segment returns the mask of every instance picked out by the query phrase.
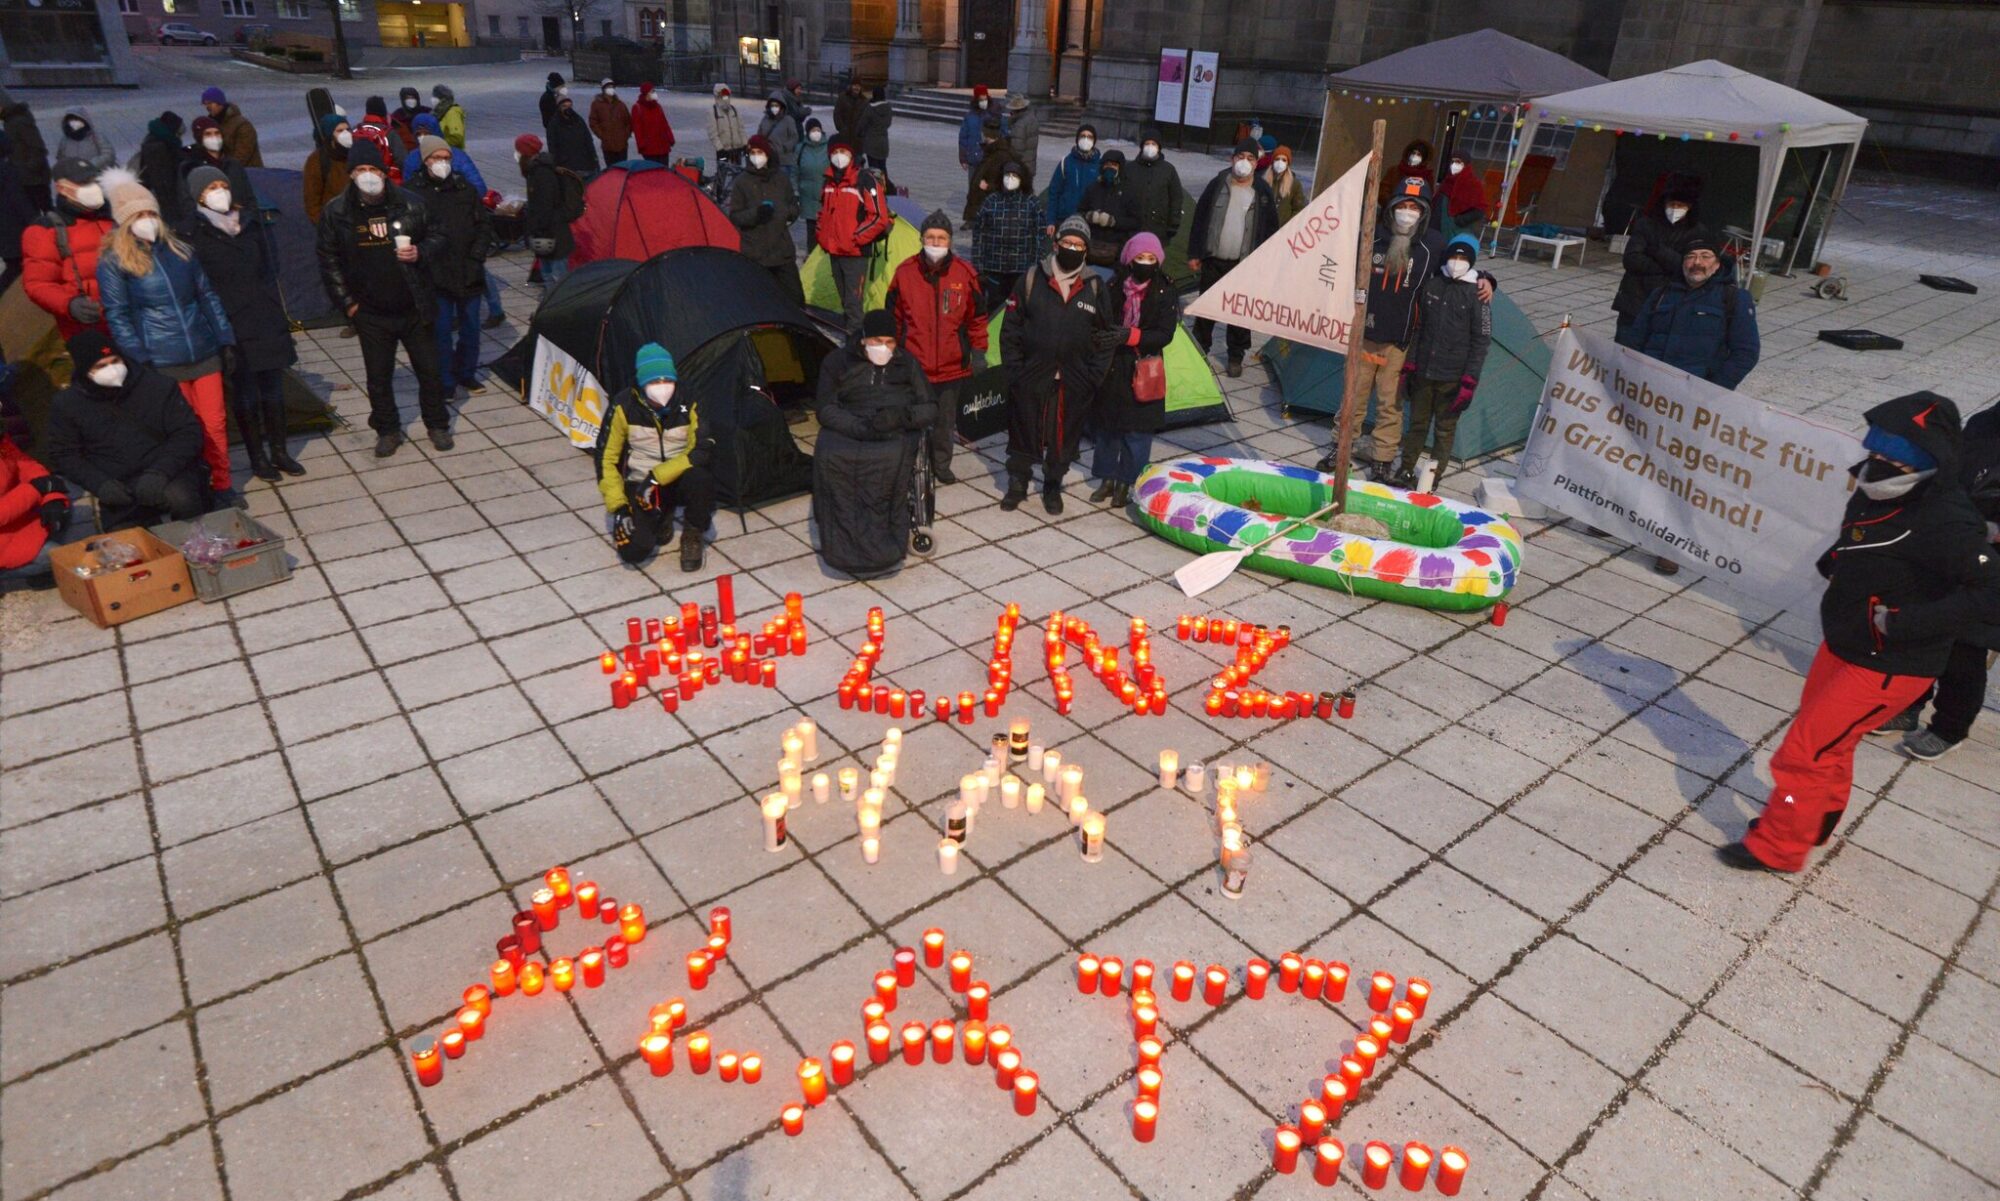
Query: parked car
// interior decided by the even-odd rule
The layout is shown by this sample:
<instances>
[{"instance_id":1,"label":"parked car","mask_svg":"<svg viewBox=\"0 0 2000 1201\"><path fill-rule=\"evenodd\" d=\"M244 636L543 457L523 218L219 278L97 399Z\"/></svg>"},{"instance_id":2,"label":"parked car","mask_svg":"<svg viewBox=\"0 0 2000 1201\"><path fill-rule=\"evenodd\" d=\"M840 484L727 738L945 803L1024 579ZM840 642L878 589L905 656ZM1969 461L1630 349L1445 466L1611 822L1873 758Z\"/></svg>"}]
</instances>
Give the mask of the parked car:
<instances>
[{"instance_id":1,"label":"parked car","mask_svg":"<svg viewBox=\"0 0 2000 1201\"><path fill-rule=\"evenodd\" d=\"M241 46L252 46L269 43L274 35L274 26L267 24L253 24L238 25L234 35L234 42Z\"/></svg>"},{"instance_id":2,"label":"parked car","mask_svg":"<svg viewBox=\"0 0 2000 1201\"><path fill-rule=\"evenodd\" d=\"M162 24L156 33L159 45L187 44L209 46L218 45L218 39L215 34L200 30L187 23L174 22Z\"/></svg>"}]
</instances>

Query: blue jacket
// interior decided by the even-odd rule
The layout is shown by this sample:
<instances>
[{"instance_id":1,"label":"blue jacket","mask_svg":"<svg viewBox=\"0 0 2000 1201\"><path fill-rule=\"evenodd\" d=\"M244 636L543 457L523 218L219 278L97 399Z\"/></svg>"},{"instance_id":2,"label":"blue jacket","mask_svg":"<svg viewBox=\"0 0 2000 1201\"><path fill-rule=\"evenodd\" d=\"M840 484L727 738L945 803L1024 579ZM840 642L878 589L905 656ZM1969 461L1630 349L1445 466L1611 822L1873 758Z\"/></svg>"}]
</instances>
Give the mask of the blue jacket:
<instances>
[{"instance_id":1,"label":"blue jacket","mask_svg":"<svg viewBox=\"0 0 2000 1201\"><path fill-rule=\"evenodd\" d=\"M121 355L134 362L158 366L178 366L200 363L216 355L221 346L234 344L237 339L219 298L196 257L181 258L161 243L154 244L152 270L137 278L122 270L108 251L99 257L97 265L99 292L112 339Z\"/></svg>"},{"instance_id":2,"label":"blue jacket","mask_svg":"<svg viewBox=\"0 0 2000 1201\"><path fill-rule=\"evenodd\" d=\"M1047 224L1058 225L1077 212L1082 196L1097 180L1102 159L1101 152L1095 149L1086 157L1073 148L1063 158L1051 178L1044 197Z\"/></svg>"},{"instance_id":3,"label":"blue jacket","mask_svg":"<svg viewBox=\"0 0 2000 1201\"><path fill-rule=\"evenodd\" d=\"M980 110L973 106L961 119L958 134L959 159L962 166L976 166L984 156L982 128L991 110ZM1001 136L1005 136L1009 126L1003 115L1000 120Z\"/></svg>"},{"instance_id":4,"label":"blue jacket","mask_svg":"<svg viewBox=\"0 0 2000 1201\"><path fill-rule=\"evenodd\" d=\"M453 169L470 183L482 198L488 190L486 184L470 156L463 149L453 148L451 154ZM403 168L403 178L407 185L423 175L423 166L420 150L411 150L406 156ZM423 112L412 121L412 128L420 135L425 134L442 137L435 114Z\"/></svg>"},{"instance_id":5,"label":"blue jacket","mask_svg":"<svg viewBox=\"0 0 2000 1201\"><path fill-rule=\"evenodd\" d=\"M1690 288L1684 280L1673 281L1656 290L1642 305L1629 328L1616 340L1621 344L1722 387L1733 391L1758 363L1760 347L1755 304L1747 290L1734 284L1734 263L1726 259L1716 273L1699 288ZM1733 313L1725 312L1725 297L1729 297Z\"/></svg>"}]
</instances>

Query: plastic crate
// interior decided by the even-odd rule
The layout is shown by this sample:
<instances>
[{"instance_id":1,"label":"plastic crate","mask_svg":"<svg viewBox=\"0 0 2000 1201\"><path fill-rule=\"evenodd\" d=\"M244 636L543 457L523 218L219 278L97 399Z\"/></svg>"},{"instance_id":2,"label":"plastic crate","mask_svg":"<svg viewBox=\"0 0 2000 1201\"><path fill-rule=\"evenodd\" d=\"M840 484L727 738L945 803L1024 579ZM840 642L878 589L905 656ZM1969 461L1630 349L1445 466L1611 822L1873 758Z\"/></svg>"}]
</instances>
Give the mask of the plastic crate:
<instances>
[{"instance_id":1,"label":"plastic crate","mask_svg":"<svg viewBox=\"0 0 2000 1201\"><path fill-rule=\"evenodd\" d=\"M177 550L199 523L236 541L255 540L255 544L226 552L218 563L210 564L187 560L187 568L199 600L211 603L291 578L292 564L285 550L286 539L238 509L225 508L188 522L172 522L154 527L152 533Z\"/></svg>"}]
</instances>

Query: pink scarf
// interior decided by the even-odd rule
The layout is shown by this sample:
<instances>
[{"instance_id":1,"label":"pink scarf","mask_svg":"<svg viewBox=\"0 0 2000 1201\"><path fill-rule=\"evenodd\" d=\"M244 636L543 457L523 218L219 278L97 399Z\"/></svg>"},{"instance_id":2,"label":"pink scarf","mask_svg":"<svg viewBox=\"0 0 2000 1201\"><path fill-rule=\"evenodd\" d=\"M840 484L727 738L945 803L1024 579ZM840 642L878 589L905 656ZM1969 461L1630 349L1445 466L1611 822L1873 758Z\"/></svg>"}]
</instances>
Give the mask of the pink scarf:
<instances>
[{"instance_id":1,"label":"pink scarf","mask_svg":"<svg viewBox=\"0 0 2000 1201\"><path fill-rule=\"evenodd\" d=\"M1142 304L1149 285L1149 281L1140 281L1129 277L1124 282L1124 303L1121 323L1129 329L1140 325Z\"/></svg>"}]
</instances>

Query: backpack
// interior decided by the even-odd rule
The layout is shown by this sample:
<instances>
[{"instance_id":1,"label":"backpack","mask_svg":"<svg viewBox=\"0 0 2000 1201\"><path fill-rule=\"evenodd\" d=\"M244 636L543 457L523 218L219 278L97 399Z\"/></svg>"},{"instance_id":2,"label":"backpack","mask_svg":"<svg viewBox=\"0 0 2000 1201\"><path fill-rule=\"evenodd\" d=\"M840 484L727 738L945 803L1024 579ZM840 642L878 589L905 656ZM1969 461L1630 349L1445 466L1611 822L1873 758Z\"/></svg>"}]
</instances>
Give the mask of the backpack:
<instances>
[{"instance_id":1,"label":"backpack","mask_svg":"<svg viewBox=\"0 0 2000 1201\"><path fill-rule=\"evenodd\" d=\"M585 187L583 179L574 170L556 165L555 169L559 185L558 215L563 222L569 223L581 218L585 210Z\"/></svg>"},{"instance_id":2,"label":"backpack","mask_svg":"<svg viewBox=\"0 0 2000 1201\"><path fill-rule=\"evenodd\" d=\"M874 240L886 243L885 235L893 226L894 216L887 202L887 193L880 178L872 171L864 169L857 172L856 187L859 197L859 218L856 229L879 228L881 232Z\"/></svg>"}]
</instances>

